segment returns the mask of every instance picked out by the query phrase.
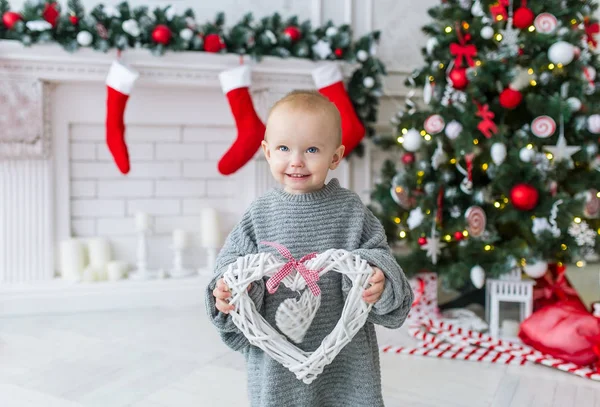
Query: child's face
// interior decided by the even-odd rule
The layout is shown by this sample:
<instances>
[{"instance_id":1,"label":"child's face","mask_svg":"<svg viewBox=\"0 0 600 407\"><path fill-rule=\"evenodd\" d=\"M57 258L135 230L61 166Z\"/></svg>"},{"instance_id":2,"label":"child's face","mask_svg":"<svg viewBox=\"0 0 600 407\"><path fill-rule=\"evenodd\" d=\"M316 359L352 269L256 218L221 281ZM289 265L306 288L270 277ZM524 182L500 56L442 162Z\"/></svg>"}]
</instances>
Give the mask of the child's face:
<instances>
[{"instance_id":1,"label":"child's face","mask_svg":"<svg viewBox=\"0 0 600 407\"><path fill-rule=\"evenodd\" d=\"M283 186L286 192L294 194L307 193L321 189L324 185L329 170L335 169L343 156L344 147L339 145L334 120L326 117L322 114L301 111L290 106L282 106L271 113L267 123L266 138L262 143L262 147L274 178Z\"/></svg>"}]
</instances>

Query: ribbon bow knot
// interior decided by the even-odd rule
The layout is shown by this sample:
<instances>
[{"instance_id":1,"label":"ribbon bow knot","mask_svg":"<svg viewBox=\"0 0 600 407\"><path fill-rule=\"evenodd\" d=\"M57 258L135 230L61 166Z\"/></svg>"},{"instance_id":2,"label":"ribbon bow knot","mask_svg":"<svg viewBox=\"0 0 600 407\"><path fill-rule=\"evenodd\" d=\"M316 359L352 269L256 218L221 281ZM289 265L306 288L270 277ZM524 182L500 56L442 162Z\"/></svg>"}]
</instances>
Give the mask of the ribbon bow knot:
<instances>
[{"instance_id":1,"label":"ribbon bow knot","mask_svg":"<svg viewBox=\"0 0 600 407\"><path fill-rule=\"evenodd\" d=\"M306 267L304 263L316 257L318 253L314 252L306 255L299 260L296 260L288 249L284 246L277 243L263 241L261 243L275 248L282 256L288 260L287 262L277 273L267 280L266 286L269 293L272 294L276 292L282 280L295 269L305 280L309 289L314 296L320 295L320 289L316 282L319 280L319 274L320 270L311 270Z\"/></svg>"},{"instance_id":2,"label":"ribbon bow knot","mask_svg":"<svg viewBox=\"0 0 600 407\"><path fill-rule=\"evenodd\" d=\"M474 44L468 44L450 43L450 52L455 58L454 62L457 67L462 66L462 59L464 58L469 66L472 67L476 64L473 59L477 54L477 50Z\"/></svg>"}]
</instances>

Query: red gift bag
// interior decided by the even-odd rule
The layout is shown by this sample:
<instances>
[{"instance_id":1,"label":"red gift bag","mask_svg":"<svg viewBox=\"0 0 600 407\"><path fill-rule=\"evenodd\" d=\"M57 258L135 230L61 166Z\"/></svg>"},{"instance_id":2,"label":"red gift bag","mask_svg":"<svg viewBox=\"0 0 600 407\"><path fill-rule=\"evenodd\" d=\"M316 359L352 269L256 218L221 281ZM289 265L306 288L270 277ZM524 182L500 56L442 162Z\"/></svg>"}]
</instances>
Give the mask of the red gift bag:
<instances>
[{"instance_id":1,"label":"red gift bag","mask_svg":"<svg viewBox=\"0 0 600 407\"><path fill-rule=\"evenodd\" d=\"M600 319L590 314L580 301L565 300L550 304L535 312L520 325L519 337L523 342L539 351L557 358L582 366L586 366L595 363L600 367Z\"/></svg>"},{"instance_id":2,"label":"red gift bag","mask_svg":"<svg viewBox=\"0 0 600 407\"><path fill-rule=\"evenodd\" d=\"M548 270L545 275L540 278L536 279L536 284L533 291L534 302L533 307L534 311L539 310L548 305L561 301L567 301L578 302L584 309L585 306L577 292L570 283L565 274L567 268L562 264L553 263L548 265Z\"/></svg>"}]
</instances>

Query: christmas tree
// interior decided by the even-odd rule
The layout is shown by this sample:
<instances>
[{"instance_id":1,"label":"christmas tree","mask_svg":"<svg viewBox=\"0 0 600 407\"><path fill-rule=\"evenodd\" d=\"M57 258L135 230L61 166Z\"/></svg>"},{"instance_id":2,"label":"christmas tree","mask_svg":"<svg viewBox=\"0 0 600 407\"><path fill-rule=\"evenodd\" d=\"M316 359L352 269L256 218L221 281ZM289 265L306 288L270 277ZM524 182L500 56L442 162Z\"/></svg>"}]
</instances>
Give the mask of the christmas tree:
<instances>
[{"instance_id":1,"label":"christmas tree","mask_svg":"<svg viewBox=\"0 0 600 407\"><path fill-rule=\"evenodd\" d=\"M446 286L464 289L482 286L486 278L494 278L519 268L535 278L545 274L549 264L574 263L581 266L598 252L600 245L600 157L598 153L600 128L600 95L597 78L598 58L595 53L598 24L593 16L598 4L587 0L522 1L516 0L447 0L429 10L433 21L422 29L430 37L423 50L424 65L412 73L406 83L414 88L408 95L406 108L392 119L395 135L379 138L378 142L387 150L397 148L397 159L387 161L373 193L373 209L384 224L389 241L399 248L398 260L408 275L424 270L436 271ZM416 105L413 95L423 88L423 103Z\"/></svg>"}]
</instances>

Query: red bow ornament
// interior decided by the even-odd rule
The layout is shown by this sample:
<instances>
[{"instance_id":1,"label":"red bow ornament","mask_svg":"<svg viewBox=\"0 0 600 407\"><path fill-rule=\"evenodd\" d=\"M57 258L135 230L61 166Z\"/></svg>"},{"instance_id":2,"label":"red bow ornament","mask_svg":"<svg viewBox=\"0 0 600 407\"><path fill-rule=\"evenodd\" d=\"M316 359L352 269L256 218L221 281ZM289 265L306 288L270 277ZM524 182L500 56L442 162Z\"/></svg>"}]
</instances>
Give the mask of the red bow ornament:
<instances>
[{"instance_id":1,"label":"red bow ornament","mask_svg":"<svg viewBox=\"0 0 600 407\"><path fill-rule=\"evenodd\" d=\"M320 289L316 282L319 280L319 274L320 270L310 270L303 264L307 261L317 256L317 253L311 253L303 257L299 260L295 259L287 248L277 243L263 241L260 243L276 248L279 253L289 261L277 272L277 273L267 280L266 286L269 293L272 294L276 292L282 280L295 269L305 280L310 290L314 296L320 295Z\"/></svg>"},{"instance_id":2,"label":"red bow ornament","mask_svg":"<svg viewBox=\"0 0 600 407\"><path fill-rule=\"evenodd\" d=\"M489 106L487 104L483 105L477 104L478 112L475 114L479 117L483 119L482 120L477 127L482 134L487 138L491 138L491 136L497 132L497 128L496 124L491 120L495 117L494 113L489 110Z\"/></svg>"}]
</instances>

